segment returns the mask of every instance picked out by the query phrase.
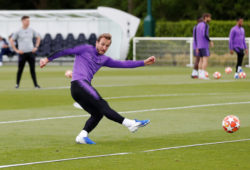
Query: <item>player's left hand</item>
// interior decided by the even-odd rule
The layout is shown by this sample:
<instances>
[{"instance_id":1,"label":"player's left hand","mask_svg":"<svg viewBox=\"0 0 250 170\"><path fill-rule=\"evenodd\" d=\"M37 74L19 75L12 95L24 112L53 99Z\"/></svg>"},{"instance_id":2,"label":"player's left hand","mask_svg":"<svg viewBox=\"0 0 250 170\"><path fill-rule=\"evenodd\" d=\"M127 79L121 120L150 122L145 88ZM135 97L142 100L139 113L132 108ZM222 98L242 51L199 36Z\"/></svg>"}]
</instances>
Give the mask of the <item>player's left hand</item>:
<instances>
[{"instance_id":1,"label":"player's left hand","mask_svg":"<svg viewBox=\"0 0 250 170\"><path fill-rule=\"evenodd\" d=\"M32 53L35 53L38 49L39 48L35 47L32 49Z\"/></svg>"},{"instance_id":2,"label":"player's left hand","mask_svg":"<svg viewBox=\"0 0 250 170\"><path fill-rule=\"evenodd\" d=\"M65 75L67 78L72 78L72 71L70 70L66 70Z\"/></svg>"},{"instance_id":3,"label":"player's left hand","mask_svg":"<svg viewBox=\"0 0 250 170\"><path fill-rule=\"evenodd\" d=\"M156 59L155 56L152 56L150 57L145 60L144 61L145 66L146 65L150 65L154 63L155 63Z\"/></svg>"},{"instance_id":4,"label":"player's left hand","mask_svg":"<svg viewBox=\"0 0 250 170\"><path fill-rule=\"evenodd\" d=\"M246 48L245 53L248 54L248 49L247 50Z\"/></svg>"}]
</instances>

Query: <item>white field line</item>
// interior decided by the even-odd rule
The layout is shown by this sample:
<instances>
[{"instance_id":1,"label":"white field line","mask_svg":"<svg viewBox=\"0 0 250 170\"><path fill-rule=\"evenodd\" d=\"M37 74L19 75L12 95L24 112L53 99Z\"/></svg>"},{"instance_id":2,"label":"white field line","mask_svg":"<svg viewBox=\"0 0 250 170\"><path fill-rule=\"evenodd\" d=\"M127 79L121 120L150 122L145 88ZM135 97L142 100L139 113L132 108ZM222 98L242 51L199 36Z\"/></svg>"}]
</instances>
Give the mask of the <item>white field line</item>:
<instances>
[{"instance_id":1,"label":"white field line","mask_svg":"<svg viewBox=\"0 0 250 170\"><path fill-rule=\"evenodd\" d=\"M74 115L70 116L67 116L55 117L39 118L32 119L20 120L8 121L4 121L0 122L0 124L9 124L14 123L29 122L39 121L46 120L61 119L73 118L82 117L87 117L90 115Z\"/></svg>"},{"instance_id":2,"label":"white field line","mask_svg":"<svg viewBox=\"0 0 250 170\"><path fill-rule=\"evenodd\" d=\"M21 166L31 165L38 164L50 163L55 162L60 162L73 160L86 159L94 158L105 157L115 156L122 155L126 155L131 153L114 153L112 154L99 155L89 156L82 157L70 158L63 159L53 160L45 161L35 162L25 163L15 164L5 165L1 165L0 168L16 167Z\"/></svg>"},{"instance_id":3,"label":"white field line","mask_svg":"<svg viewBox=\"0 0 250 170\"><path fill-rule=\"evenodd\" d=\"M184 106L178 107L160 108L148 109L140 110L128 111L118 112L121 114L135 113L159 111L176 110L184 109L197 108L207 107L216 106L234 105L241 104L250 104L250 101L245 101L247 102L238 102L220 103L212 104L196 105ZM87 117L90 115L72 115L72 116L54 117L43 118L31 119L22 120L4 121L0 122L0 124L9 124L13 123L30 122L44 120L59 119L63 119L79 117Z\"/></svg>"},{"instance_id":4,"label":"white field line","mask_svg":"<svg viewBox=\"0 0 250 170\"><path fill-rule=\"evenodd\" d=\"M238 102L222 103L210 104L198 105L184 106L178 107L162 108L151 109L139 110L134 111L118 112L121 113L133 113L146 112L159 111L174 110L184 109L195 108L207 107L216 106L234 105L241 104L250 104L250 101L245 101L247 102Z\"/></svg>"},{"instance_id":5,"label":"white field line","mask_svg":"<svg viewBox=\"0 0 250 170\"><path fill-rule=\"evenodd\" d=\"M109 97L104 97L104 99L116 99L131 98L139 98L154 97L165 97L180 96L200 96L205 95L209 96L216 95L223 95L236 94L240 94L238 93L234 93L230 92L228 93L185 93L179 94L181 93L177 94L179 93L175 94L163 94L147 95L141 95L125 96ZM245 92L244 94L246 94Z\"/></svg>"},{"instance_id":6,"label":"white field line","mask_svg":"<svg viewBox=\"0 0 250 170\"><path fill-rule=\"evenodd\" d=\"M83 157L69 158L55 160L41 161L35 162L23 163L17 164L1 165L0 168L16 167L21 166L33 165L37 164L41 164L57 162L61 162L75 160L85 159L98 158L103 157L118 156L122 155L135 154L139 152L123 152L125 153L121 153L105 154L101 155L87 156ZM239 142L250 141L250 139L239 139L241 140L224 141L209 143L195 144L191 145L187 145L171 147L162 148L150 150L141 151L139 151L144 153L147 152L152 152L165 150L178 149L183 148L187 148L201 146L214 145L219 144L234 143Z\"/></svg>"},{"instance_id":7,"label":"white field line","mask_svg":"<svg viewBox=\"0 0 250 170\"><path fill-rule=\"evenodd\" d=\"M250 141L250 139L239 139L241 140L226 141L217 142L209 143L198 144L188 145L179 146L171 147L162 148L149 150L143 151L141 152L149 152L160 151L165 150L176 149L183 148L194 147L199 146L214 145L219 144L230 143L241 142L246 141Z\"/></svg>"},{"instance_id":8,"label":"white field line","mask_svg":"<svg viewBox=\"0 0 250 170\"><path fill-rule=\"evenodd\" d=\"M190 84L195 84L212 83L221 83L234 82L238 82L235 80L213 80L211 81L208 80L204 81L200 81L182 82L172 82L166 83L148 84L125 84L107 85L94 85L94 87L125 87L142 86L146 86L163 85L173 85ZM69 86L63 86L59 87L47 87L39 89L31 88L22 88L16 90L13 86L13 89L1 89L0 92L13 90L20 91L25 91L42 90L53 90L68 89L71 87ZM244 82L248 81L249 83L249 80L244 80Z\"/></svg>"}]
</instances>

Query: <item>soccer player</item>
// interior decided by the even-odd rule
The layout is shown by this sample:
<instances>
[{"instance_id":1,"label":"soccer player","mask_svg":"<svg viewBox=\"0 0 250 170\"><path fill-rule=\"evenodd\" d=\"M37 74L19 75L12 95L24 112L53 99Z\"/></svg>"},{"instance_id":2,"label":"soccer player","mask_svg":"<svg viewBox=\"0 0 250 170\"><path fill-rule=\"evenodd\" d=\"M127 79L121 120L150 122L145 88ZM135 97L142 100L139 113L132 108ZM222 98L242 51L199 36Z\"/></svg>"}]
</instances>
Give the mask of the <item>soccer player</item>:
<instances>
[{"instance_id":1,"label":"soccer player","mask_svg":"<svg viewBox=\"0 0 250 170\"><path fill-rule=\"evenodd\" d=\"M202 18L198 18L197 20L197 24L193 27L193 55L194 55L196 59L195 58L195 62L193 70L191 77L192 78L196 79L197 77L198 79L198 70L200 58L199 55L199 51L197 47L197 43L196 32L196 28L199 23L202 22Z\"/></svg>"},{"instance_id":2,"label":"soccer player","mask_svg":"<svg viewBox=\"0 0 250 170\"><path fill-rule=\"evenodd\" d=\"M82 144L96 144L89 137L88 139L88 134L93 130L104 116L105 116L109 119L125 126L132 132L137 131L139 127L142 127L148 124L151 120L133 120L125 118L112 109L110 107L106 101L105 101L91 84L91 81L95 73L103 66L115 68L133 68L152 64L155 62L155 58L156 57L152 56L143 61L124 61L114 60L109 57L104 55L107 50L111 44L111 34L105 33L99 36L96 42L96 46L86 45L82 45L71 48L60 50L54 53L47 58L40 59L40 67L43 68L49 62L59 57L67 55L75 55L75 59L73 68L73 72L71 84L71 94L73 98L76 102L80 104L83 109L88 112L91 116L87 121L83 129L76 138L76 142Z\"/></svg>"},{"instance_id":3,"label":"soccer player","mask_svg":"<svg viewBox=\"0 0 250 170\"><path fill-rule=\"evenodd\" d=\"M210 55L209 48L209 44L212 48L213 46L213 42L210 40L209 35L209 26L208 24L211 20L211 14L207 13L204 13L202 17L203 21L198 24L196 28L197 49L198 49L200 60L199 64L199 68L201 69L199 72L199 78L202 79L208 79L205 75L205 71L207 67L208 63L208 58Z\"/></svg>"},{"instance_id":4,"label":"soccer player","mask_svg":"<svg viewBox=\"0 0 250 170\"><path fill-rule=\"evenodd\" d=\"M243 71L242 68L242 63L244 56L244 50L247 55L248 51L245 40L245 32L243 26L243 18L239 18L238 17L236 26L232 27L231 31L230 29L229 42L229 46L230 52L232 55L234 50L235 51L237 55L237 60L235 76L233 77L237 78L238 77L238 73Z\"/></svg>"},{"instance_id":5,"label":"soccer player","mask_svg":"<svg viewBox=\"0 0 250 170\"><path fill-rule=\"evenodd\" d=\"M15 32L11 38L10 37L10 42L13 49L18 55L19 53L18 69L17 73L16 86L17 90L19 87L22 74L26 61L29 63L31 76L34 84L35 88L40 88L40 87L37 82L35 68L35 56L34 54L37 50L40 44L40 37L38 33L31 28L29 28L30 21L29 16L23 16L21 19L22 23L22 27L19 31ZM33 42L33 37L37 38L36 39L36 43L35 48ZM16 47L14 41L17 40L18 44L18 50Z\"/></svg>"}]
</instances>

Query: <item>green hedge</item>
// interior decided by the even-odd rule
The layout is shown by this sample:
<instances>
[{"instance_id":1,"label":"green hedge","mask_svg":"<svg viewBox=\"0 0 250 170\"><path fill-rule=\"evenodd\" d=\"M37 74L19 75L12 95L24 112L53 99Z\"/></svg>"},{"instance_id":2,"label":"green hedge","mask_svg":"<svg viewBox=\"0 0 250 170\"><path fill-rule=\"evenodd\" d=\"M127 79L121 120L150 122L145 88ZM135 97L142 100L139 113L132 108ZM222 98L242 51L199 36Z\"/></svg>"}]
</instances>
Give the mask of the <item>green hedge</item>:
<instances>
[{"instance_id":1,"label":"green hedge","mask_svg":"<svg viewBox=\"0 0 250 170\"><path fill-rule=\"evenodd\" d=\"M196 21L192 21L189 20L185 21L174 22L166 21L158 21L156 22L155 35L157 37L191 37L193 28L196 23ZM228 37L230 29L235 25L236 25L236 21L223 21L213 20L209 23L210 27L210 36L213 37ZM244 21L244 26L246 34L246 37L250 37L250 21ZM143 23L142 21L137 32L136 36L143 36Z\"/></svg>"}]
</instances>

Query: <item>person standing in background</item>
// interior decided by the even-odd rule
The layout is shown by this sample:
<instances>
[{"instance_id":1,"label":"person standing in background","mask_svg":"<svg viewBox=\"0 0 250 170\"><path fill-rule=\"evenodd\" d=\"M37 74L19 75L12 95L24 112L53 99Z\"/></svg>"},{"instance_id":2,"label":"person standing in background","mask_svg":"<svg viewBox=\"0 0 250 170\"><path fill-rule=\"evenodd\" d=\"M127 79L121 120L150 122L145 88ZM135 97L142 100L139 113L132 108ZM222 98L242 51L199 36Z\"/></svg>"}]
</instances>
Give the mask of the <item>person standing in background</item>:
<instances>
[{"instance_id":1,"label":"person standing in background","mask_svg":"<svg viewBox=\"0 0 250 170\"><path fill-rule=\"evenodd\" d=\"M40 44L40 37L38 33L31 28L29 28L30 23L30 19L29 16L24 16L21 18L22 24L22 28L13 34L14 35L10 38L10 42L13 49L18 55L19 53L18 69L17 73L16 86L17 90L19 87L22 74L26 61L29 63L31 76L34 84L35 88L40 88L40 87L37 82L35 68L35 52L37 51ZM36 43L34 48L33 40L34 36L36 39ZM18 50L16 47L14 43L16 39L18 44Z\"/></svg>"},{"instance_id":2,"label":"person standing in background","mask_svg":"<svg viewBox=\"0 0 250 170\"><path fill-rule=\"evenodd\" d=\"M238 17L236 26L232 27L230 31L229 38L229 44L230 54L233 54L233 51L235 51L237 55L237 60L236 69L234 77L237 79L238 77L238 73L243 71L242 68L242 63L244 56L244 50L247 55L248 51L246 44L245 37L245 31L243 27L243 18L239 18Z\"/></svg>"},{"instance_id":3,"label":"person standing in background","mask_svg":"<svg viewBox=\"0 0 250 170\"><path fill-rule=\"evenodd\" d=\"M210 40L209 35L209 26L208 24L211 20L211 14L207 13L204 13L202 17L203 21L198 24L196 29L197 47L199 54L200 58L199 67L201 70L199 70L199 78L202 79L210 79L205 76L205 72L208 64L208 58L210 55L209 47L213 47L213 42Z\"/></svg>"}]
</instances>

